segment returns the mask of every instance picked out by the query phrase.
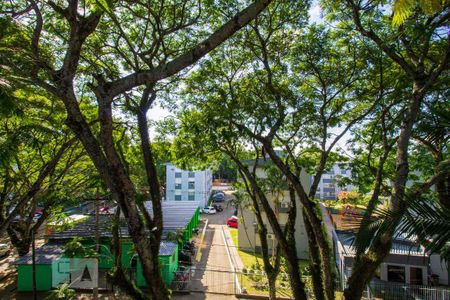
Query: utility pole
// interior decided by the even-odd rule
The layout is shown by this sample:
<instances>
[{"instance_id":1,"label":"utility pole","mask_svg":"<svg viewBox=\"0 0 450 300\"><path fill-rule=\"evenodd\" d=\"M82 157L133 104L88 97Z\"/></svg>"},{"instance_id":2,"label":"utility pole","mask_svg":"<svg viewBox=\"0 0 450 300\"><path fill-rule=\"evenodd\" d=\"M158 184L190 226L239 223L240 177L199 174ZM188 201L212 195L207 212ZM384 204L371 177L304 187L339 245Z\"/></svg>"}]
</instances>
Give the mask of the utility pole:
<instances>
[{"instance_id":1,"label":"utility pole","mask_svg":"<svg viewBox=\"0 0 450 300\"><path fill-rule=\"evenodd\" d=\"M31 232L32 244L32 276L33 294L33 299L36 300L37 300L37 294L36 275L36 267L35 248L35 236L34 229L33 227Z\"/></svg>"},{"instance_id":2,"label":"utility pole","mask_svg":"<svg viewBox=\"0 0 450 300\"><path fill-rule=\"evenodd\" d=\"M100 247L99 246L99 238L100 240L99 233L99 203L100 197L99 199L98 188L96 193L95 208L95 214L96 218L95 223L95 229L96 249L96 253L99 254ZM93 299L96 300L98 299L98 269L97 270L97 283L93 288ZM98 268L98 264L97 263L97 268Z\"/></svg>"}]
</instances>

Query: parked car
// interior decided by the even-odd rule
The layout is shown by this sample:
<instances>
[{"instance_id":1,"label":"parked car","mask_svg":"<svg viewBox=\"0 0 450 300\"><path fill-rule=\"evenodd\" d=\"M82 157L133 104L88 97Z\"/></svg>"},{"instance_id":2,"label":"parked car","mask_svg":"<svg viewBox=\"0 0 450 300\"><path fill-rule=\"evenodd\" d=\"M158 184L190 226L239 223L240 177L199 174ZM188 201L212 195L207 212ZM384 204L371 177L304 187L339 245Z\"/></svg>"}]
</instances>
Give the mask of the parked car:
<instances>
[{"instance_id":1,"label":"parked car","mask_svg":"<svg viewBox=\"0 0 450 300\"><path fill-rule=\"evenodd\" d=\"M225 194L222 192L218 192L212 196L213 201L218 202L223 202L225 199Z\"/></svg>"},{"instance_id":2,"label":"parked car","mask_svg":"<svg viewBox=\"0 0 450 300\"><path fill-rule=\"evenodd\" d=\"M233 216L227 219L227 225L230 227L234 228L238 228L238 218L235 216Z\"/></svg>"},{"instance_id":3,"label":"parked car","mask_svg":"<svg viewBox=\"0 0 450 300\"><path fill-rule=\"evenodd\" d=\"M208 206L210 207L204 207L203 209L203 213L208 214L216 214L217 211L216 210L213 206Z\"/></svg>"},{"instance_id":4,"label":"parked car","mask_svg":"<svg viewBox=\"0 0 450 300\"><path fill-rule=\"evenodd\" d=\"M212 206L215 208L217 212L222 212L223 210L222 206L220 205L213 204Z\"/></svg>"}]
</instances>

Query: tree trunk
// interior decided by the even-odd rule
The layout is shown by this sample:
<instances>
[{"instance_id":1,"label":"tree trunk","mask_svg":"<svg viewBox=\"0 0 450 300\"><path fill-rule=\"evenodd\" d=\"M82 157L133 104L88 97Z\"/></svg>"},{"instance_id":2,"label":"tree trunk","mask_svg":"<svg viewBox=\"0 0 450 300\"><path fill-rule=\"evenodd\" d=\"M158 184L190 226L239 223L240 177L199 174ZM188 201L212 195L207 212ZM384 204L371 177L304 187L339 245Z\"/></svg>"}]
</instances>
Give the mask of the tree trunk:
<instances>
[{"instance_id":1,"label":"tree trunk","mask_svg":"<svg viewBox=\"0 0 450 300\"><path fill-rule=\"evenodd\" d=\"M120 288L128 295L133 299L140 300L148 300L144 293L139 289L135 285L126 274L121 263L121 243L119 235L120 207L116 211L113 221L112 228L112 246L114 257L114 267L107 275L108 280L114 285Z\"/></svg>"},{"instance_id":2,"label":"tree trunk","mask_svg":"<svg viewBox=\"0 0 450 300\"><path fill-rule=\"evenodd\" d=\"M141 209L148 224L148 228L151 234L150 238L150 242L152 249L151 253L153 256L152 264L154 269L159 270L159 252L163 228L163 217L161 201L162 201L160 190L160 186L154 160L150 141L148 123L146 115L150 106L156 98L156 93L153 91L152 86L147 86L142 96L139 110L137 114L139 132L141 143L141 147L147 178L147 182L149 186L153 213L153 218L151 219L145 208ZM158 272L155 277L155 283L162 295L169 298L169 293L163 280L161 272Z\"/></svg>"},{"instance_id":3,"label":"tree trunk","mask_svg":"<svg viewBox=\"0 0 450 300\"><path fill-rule=\"evenodd\" d=\"M408 177L409 170L408 159L408 148L413 126L417 118L423 97L421 93L424 85L424 80L415 79L413 87L413 93L403 120L399 137L397 144L396 167L396 175L391 200L389 204L389 210L394 213L400 213L402 209L405 192L405 188ZM344 292L344 296L346 300L353 300L360 299L365 288L373 277L377 268L383 261L390 251L392 243L392 239L399 221L399 219L390 222L386 231L381 237L373 242L368 252L357 256L354 263L351 277L349 278L348 285Z\"/></svg>"},{"instance_id":4,"label":"tree trunk","mask_svg":"<svg viewBox=\"0 0 450 300\"><path fill-rule=\"evenodd\" d=\"M147 282L152 299L169 299L168 292L163 281L158 262L159 262L158 254L159 245L152 245L151 241L152 237L149 234L139 212L136 202L136 195L133 184L115 148L114 142L112 138L112 119L111 102L107 99L99 99L99 108L98 112L101 128L100 139L97 140L79 109L73 90L68 89L64 103L68 112L67 124L80 140L97 169L102 179L111 191L114 198L119 205L127 221L129 233L139 255L143 269L143 274Z\"/></svg>"},{"instance_id":5,"label":"tree trunk","mask_svg":"<svg viewBox=\"0 0 450 300\"><path fill-rule=\"evenodd\" d=\"M7 228L7 232L9 237L12 244L16 249L20 257L25 255L29 252L32 241L31 236L31 232L28 228L24 228L26 227L19 224L9 224L11 225Z\"/></svg>"},{"instance_id":6,"label":"tree trunk","mask_svg":"<svg viewBox=\"0 0 450 300\"><path fill-rule=\"evenodd\" d=\"M313 231L309 232L314 234L314 238L319 249L320 249L319 253L321 262L321 267L316 271L321 273L324 287L325 294L328 300L334 300L334 293L335 287L332 269L334 265L331 260L332 256L326 235L323 230L321 215L319 218L317 211L316 204L310 200L303 187L299 177L290 171L288 166L285 165L277 155L270 142L264 139L263 144L265 149L274 163L284 174L294 189L299 198L304 210L305 214L309 221L311 230Z\"/></svg>"},{"instance_id":7,"label":"tree trunk","mask_svg":"<svg viewBox=\"0 0 450 300\"><path fill-rule=\"evenodd\" d=\"M276 300L276 281L277 275L274 276L274 274L267 274L269 289L269 300Z\"/></svg>"},{"instance_id":8,"label":"tree trunk","mask_svg":"<svg viewBox=\"0 0 450 300\"><path fill-rule=\"evenodd\" d=\"M267 230L264 226L261 216L258 219L258 224L259 228L258 232L261 242L261 246L264 264L264 267L268 281L269 287L269 300L276 300L276 288L275 284L279 271L279 265L274 267L271 263L268 248L267 234ZM273 248L272 251L276 251Z\"/></svg>"},{"instance_id":9,"label":"tree trunk","mask_svg":"<svg viewBox=\"0 0 450 300\"><path fill-rule=\"evenodd\" d=\"M272 251L276 251L276 260L271 263L268 249L267 230L262 217L260 206L258 199L254 190L252 190L248 184L248 180L245 180L246 176L244 171L240 169L242 166L238 164L239 171L244 179L244 183L247 191L252 201L255 214L257 220L258 228L258 234L260 239L264 266L265 271L268 279L269 291L269 300L276 300L276 280L278 276L280 268L280 258L278 254L279 245L276 249L272 249ZM240 160L236 157L230 155L235 160ZM248 239L248 234L245 227L244 228ZM244 224L245 226L245 219Z\"/></svg>"},{"instance_id":10,"label":"tree trunk","mask_svg":"<svg viewBox=\"0 0 450 300\"><path fill-rule=\"evenodd\" d=\"M448 175L436 181L436 192L437 190L439 200L442 206L445 207L450 210L450 175Z\"/></svg>"},{"instance_id":11,"label":"tree trunk","mask_svg":"<svg viewBox=\"0 0 450 300\"><path fill-rule=\"evenodd\" d=\"M264 211L282 252L286 261L289 273L291 288L295 299L302 300L307 300L307 295L305 291L305 286L301 278L296 250L295 240L290 244L286 238L282 230L274 212L270 205L266 196L259 186L257 180L240 160L235 159L235 162L250 183L251 187L255 194L259 199L262 207Z\"/></svg>"},{"instance_id":12,"label":"tree trunk","mask_svg":"<svg viewBox=\"0 0 450 300\"><path fill-rule=\"evenodd\" d=\"M309 249L310 259L310 267L312 279L314 294L317 300L325 300L323 281L322 283L322 275L320 271L322 267L320 256L320 250L318 246L312 229L309 220L304 212L303 219L308 238Z\"/></svg>"}]
</instances>

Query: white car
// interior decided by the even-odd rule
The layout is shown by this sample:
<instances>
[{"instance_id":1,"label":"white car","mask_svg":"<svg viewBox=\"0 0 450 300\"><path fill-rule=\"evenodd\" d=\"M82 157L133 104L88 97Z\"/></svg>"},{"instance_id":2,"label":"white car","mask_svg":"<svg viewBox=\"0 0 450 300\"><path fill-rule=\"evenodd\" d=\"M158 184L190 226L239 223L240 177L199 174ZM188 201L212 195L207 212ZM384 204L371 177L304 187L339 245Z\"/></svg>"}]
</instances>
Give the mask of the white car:
<instances>
[{"instance_id":1,"label":"white car","mask_svg":"<svg viewBox=\"0 0 450 300\"><path fill-rule=\"evenodd\" d=\"M207 207L204 207L203 209L203 213L208 214L216 214L216 212L217 212L215 208L211 206Z\"/></svg>"}]
</instances>

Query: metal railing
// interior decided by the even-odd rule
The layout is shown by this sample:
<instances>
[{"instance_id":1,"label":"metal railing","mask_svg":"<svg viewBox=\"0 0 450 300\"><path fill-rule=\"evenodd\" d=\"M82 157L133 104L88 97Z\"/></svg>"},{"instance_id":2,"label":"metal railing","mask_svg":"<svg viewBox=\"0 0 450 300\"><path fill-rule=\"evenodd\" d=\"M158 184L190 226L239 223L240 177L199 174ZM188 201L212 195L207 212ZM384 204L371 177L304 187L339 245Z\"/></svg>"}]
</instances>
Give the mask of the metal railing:
<instances>
[{"instance_id":1,"label":"metal railing","mask_svg":"<svg viewBox=\"0 0 450 300\"><path fill-rule=\"evenodd\" d=\"M407 299L416 300L450 300L450 289L428 286L414 285L397 283L385 282L381 282L372 282L369 288L370 294L368 298L372 299L399 300L409 300Z\"/></svg>"}]
</instances>

